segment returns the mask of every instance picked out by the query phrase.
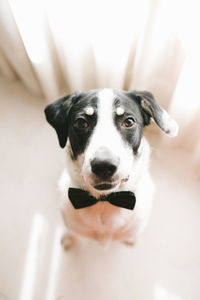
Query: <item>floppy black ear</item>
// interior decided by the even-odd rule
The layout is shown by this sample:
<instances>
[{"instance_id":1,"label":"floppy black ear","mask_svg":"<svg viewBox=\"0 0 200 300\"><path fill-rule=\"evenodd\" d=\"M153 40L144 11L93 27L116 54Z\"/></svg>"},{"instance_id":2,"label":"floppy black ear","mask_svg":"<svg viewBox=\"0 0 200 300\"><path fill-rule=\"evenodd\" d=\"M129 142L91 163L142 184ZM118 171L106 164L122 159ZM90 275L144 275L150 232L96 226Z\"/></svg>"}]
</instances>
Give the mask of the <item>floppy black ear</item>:
<instances>
[{"instance_id":1,"label":"floppy black ear","mask_svg":"<svg viewBox=\"0 0 200 300\"><path fill-rule=\"evenodd\" d=\"M146 113L150 115L150 116L164 133L166 133L168 136L173 137L177 135L178 133L178 129L179 129L178 125L169 115L164 109L159 106L154 97L150 92L146 91L134 91L134 93L139 101L142 108Z\"/></svg>"},{"instance_id":2,"label":"floppy black ear","mask_svg":"<svg viewBox=\"0 0 200 300\"><path fill-rule=\"evenodd\" d=\"M74 98L74 93L69 95L61 98L46 107L45 110L46 119L51 126L53 126L57 133L59 141L60 147L64 148L66 144L68 136L68 131L67 120L70 108L72 103L72 99Z\"/></svg>"}]
</instances>

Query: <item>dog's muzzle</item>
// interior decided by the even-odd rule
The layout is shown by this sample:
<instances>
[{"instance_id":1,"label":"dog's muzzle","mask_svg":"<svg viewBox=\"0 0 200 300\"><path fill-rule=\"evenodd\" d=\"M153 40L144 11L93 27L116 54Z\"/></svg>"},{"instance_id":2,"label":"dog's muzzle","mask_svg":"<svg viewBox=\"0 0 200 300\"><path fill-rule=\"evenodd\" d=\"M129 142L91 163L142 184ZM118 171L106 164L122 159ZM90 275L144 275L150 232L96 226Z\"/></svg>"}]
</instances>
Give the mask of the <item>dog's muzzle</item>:
<instances>
[{"instance_id":1,"label":"dog's muzzle","mask_svg":"<svg viewBox=\"0 0 200 300\"><path fill-rule=\"evenodd\" d=\"M91 160L90 165L91 163L91 167L92 175L93 173L95 179L95 183L94 188L98 190L107 190L111 189L115 187L117 183L115 179L118 168L119 163L119 159L117 158L109 158L111 157L105 158L105 156L103 157L96 157Z\"/></svg>"}]
</instances>

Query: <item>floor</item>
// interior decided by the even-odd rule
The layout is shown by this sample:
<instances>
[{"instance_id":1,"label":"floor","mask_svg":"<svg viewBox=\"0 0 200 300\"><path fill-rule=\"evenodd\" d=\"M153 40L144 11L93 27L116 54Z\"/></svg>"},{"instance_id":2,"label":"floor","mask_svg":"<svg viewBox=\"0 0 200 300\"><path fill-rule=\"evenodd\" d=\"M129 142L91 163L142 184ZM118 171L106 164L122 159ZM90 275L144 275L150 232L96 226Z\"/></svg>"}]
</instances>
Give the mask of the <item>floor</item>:
<instances>
[{"instance_id":1,"label":"floor","mask_svg":"<svg viewBox=\"0 0 200 300\"><path fill-rule=\"evenodd\" d=\"M178 300L200 300L200 185L192 173L189 155L178 150L166 146L168 142L151 145L153 149L151 166L152 174L156 187L152 216L145 232L134 247L130 247L117 243L113 243L110 248L106 250L100 247L95 241L80 240L70 251L65 252L60 245L60 241L64 228L59 211L58 193L56 184L64 162L64 151L58 147L57 140L54 132L45 121L43 113L45 102L41 99L30 94L17 83L0 80L0 93L0 133L1 137L0 158L0 218L1 222L0 231L0 300Z\"/></svg>"}]
</instances>

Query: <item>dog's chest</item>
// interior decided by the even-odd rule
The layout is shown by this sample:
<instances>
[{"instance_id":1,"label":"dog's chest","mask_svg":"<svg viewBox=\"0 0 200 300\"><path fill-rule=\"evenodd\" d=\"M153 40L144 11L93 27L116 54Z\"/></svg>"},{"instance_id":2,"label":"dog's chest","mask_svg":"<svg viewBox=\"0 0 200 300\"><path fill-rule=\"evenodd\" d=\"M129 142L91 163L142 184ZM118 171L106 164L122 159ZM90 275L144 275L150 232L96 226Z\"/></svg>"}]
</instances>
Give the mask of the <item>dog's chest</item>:
<instances>
[{"instance_id":1,"label":"dog's chest","mask_svg":"<svg viewBox=\"0 0 200 300\"><path fill-rule=\"evenodd\" d=\"M104 202L100 202L95 205L91 207L84 209L83 210L79 212L79 217L81 218L81 222L84 226L86 231L112 235L123 228L125 229L125 228L129 222L128 221L133 213L134 212L130 211L116 207L108 203Z\"/></svg>"}]
</instances>

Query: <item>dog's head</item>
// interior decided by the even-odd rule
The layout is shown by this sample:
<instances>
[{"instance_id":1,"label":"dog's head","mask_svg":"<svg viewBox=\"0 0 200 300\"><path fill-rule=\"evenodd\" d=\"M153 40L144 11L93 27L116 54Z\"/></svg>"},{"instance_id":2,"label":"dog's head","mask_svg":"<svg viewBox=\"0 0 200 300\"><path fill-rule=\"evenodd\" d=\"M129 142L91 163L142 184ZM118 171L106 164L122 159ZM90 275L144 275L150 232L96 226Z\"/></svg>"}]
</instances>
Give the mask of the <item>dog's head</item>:
<instances>
[{"instance_id":1,"label":"dog's head","mask_svg":"<svg viewBox=\"0 0 200 300\"><path fill-rule=\"evenodd\" d=\"M167 112L158 105L150 92L144 91L128 91L105 89L102 90L93 90L86 92L74 93L64 97L51 104L46 107L45 112L47 121L54 127L57 133L59 141L61 147L64 148L68 140L72 160L79 168L80 173L86 186L101 193L106 193L120 186L119 185L128 180L130 173L141 154L141 143L143 127L150 124L150 119L154 120L161 130L170 136L175 136L178 131L178 127L175 121L170 118Z\"/></svg>"}]
</instances>

